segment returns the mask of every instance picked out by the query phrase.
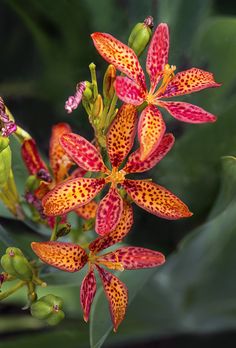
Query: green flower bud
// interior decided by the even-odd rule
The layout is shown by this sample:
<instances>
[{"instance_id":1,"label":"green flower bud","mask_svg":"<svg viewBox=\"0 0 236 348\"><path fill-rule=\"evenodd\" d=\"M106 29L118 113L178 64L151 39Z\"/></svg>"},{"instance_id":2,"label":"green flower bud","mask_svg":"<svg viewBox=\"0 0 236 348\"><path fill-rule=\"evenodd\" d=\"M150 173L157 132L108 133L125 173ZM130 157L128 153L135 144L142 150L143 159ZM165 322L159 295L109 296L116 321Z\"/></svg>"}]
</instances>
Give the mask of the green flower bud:
<instances>
[{"instance_id":1,"label":"green flower bud","mask_svg":"<svg viewBox=\"0 0 236 348\"><path fill-rule=\"evenodd\" d=\"M25 190L28 192L32 192L36 190L38 188L39 184L39 180L35 175L31 175L27 178L25 186Z\"/></svg>"},{"instance_id":2,"label":"green flower bud","mask_svg":"<svg viewBox=\"0 0 236 348\"><path fill-rule=\"evenodd\" d=\"M50 325L56 325L65 317L64 313L61 308L62 308L63 300L59 297L50 294L40 298L40 299L31 305L31 315L36 318L39 319L44 319Z\"/></svg>"},{"instance_id":3,"label":"green flower bud","mask_svg":"<svg viewBox=\"0 0 236 348\"><path fill-rule=\"evenodd\" d=\"M84 91L83 92L83 98L87 99L89 101L92 97L93 94L92 89L92 85L89 81L85 81L86 86Z\"/></svg>"},{"instance_id":4,"label":"green flower bud","mask_svg":"<svg viewBox=\"0 0 236 348\"><path fill-rule=\"evenodd\" d=\"M136 54L138 56L142 55L141 54L145 49L151 38L152 34L153 22L153 18L150 16L145 19L143 23L140 23L136 24L131 33L129 37L128 44L128 46L132 48Z\"/></svg>"},{"instance_id":5,"label":"green flower bud","mask_svg":"<svg viewBox=\"0 0 236 348\"><path fill-rule=\"evenodd\" d=\"M28 261L24 256L20 249L14 247L10 247L6 249L6 254L2 256L1 260L1 264L5 272L19 279L24 280L31 280L33 276L33 274L31 266Z\"/></svg>"},{"instance_id":6,"label":"green flower bud","mask_svg":"<svg viewBox=\"0 0 236 348\"><path fill-rule=\"evenodd\" d=\"M115 65L110 64L107 69L104 76L103 83L103 95L105 99L111 100L113 97L115 92L114 83L114 82L116 78L116 68L113 66Z\"/></svg>"},{"instance_id":7,"label":"green flower bud","mask_svg":"<svg viewBox=\"0 0 236 348\"><path fill-rule=\"evenodd\" d=\"M94 103L92 109L91 113L92 117L96 118L95 119L100 117L102 115L103 109L103 102L102 98L100 94L98 94L97 98Z\"/></svg>"},{"instance_id":8,"label":"green flower bud","mask_svg":"<svg viewBox=\"0 0 236 348\"><path fill-rule=\"evenodd\" d=\"M0 136L0 152L4 150L9 144L9 138Z\"/></svg>"}]
</instances>

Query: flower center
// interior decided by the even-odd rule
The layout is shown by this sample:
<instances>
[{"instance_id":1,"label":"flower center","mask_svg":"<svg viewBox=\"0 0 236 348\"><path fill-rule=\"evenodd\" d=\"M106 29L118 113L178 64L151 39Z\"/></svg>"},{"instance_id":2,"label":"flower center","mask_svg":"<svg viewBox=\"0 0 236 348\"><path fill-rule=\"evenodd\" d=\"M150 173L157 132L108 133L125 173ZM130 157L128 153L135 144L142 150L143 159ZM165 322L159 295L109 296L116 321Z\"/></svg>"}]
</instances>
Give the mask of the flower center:
<instances>
[{"instance_id":1,"label":"flower center","mask_svg":"<svg viewBox=\"0 0 236 348\"><path fill-rule=\"evenodd\" d=\"M125 172L121 171L123 170L120 171L116 168L112 168L112 172L111 170L110 175L107 176L106 179L105 179L107 183L110 182L115 185L116 185L123 182L125 179Z\"/></svg>"},{"instance_id":2,"label":"flower center","mask_svg":"<svg viewBox=\"0 0 236 348\"><path fill-rule=\"evenodd\" d=\"M124 267L122 263L120 262L119 261L117 257L116 256L116 261L109 261L102 258L103 257L101 254L101 256L94 254L91 251L88 256L88 262L91 264L100 264L107 267L108 268L114 270L124 271Z\"/></svg>"}]
</instances>

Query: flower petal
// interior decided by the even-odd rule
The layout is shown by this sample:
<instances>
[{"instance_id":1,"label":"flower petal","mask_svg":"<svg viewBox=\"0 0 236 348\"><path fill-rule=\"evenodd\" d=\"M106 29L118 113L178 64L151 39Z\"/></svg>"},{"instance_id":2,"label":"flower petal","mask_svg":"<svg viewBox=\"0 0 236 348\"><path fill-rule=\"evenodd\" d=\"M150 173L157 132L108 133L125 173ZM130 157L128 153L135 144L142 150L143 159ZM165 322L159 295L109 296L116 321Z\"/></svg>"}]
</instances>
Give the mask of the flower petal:
<instances>
[{"instance_id":1,"label":"flower petal","mask_svg":"<svg viewBox=\"0 0 236 348\"><path fill-rule=\"evenodd\" d=\"M98 203L93 200L92 201L76 209L75 211L77 215L86 220L92 219L96 217L97 207L98 209Z\"/></svg>"},{"instance_id":2,"label":"flower petal","mask_svg":"<svg viewBox=\"0 0 236 348\"><path fill-rule=\"evenodd\" d=\"M82 282L80 290L80 300L81 306L83 310L84 316L84 320L87 322L89 318L90 311L93 300L96 293L96 281L93 268L91 269L85 277Z\"/></svg>"},{"instance_id":3,"label":"flower petal","mask_svg":"<svg viewBox=\"0 0 236 348\"><path fill-rule=\"evenodd\" d=\"M214 122L216 121L216 116L195 105L183 102L161 102L160 105L164 107L173 117L181 121L189 123L193 123L197 124L199 123Z\"/></svg>"},{"instance_id":4,"label":"flower petal","mask_svg":"<svg viewBox=\"0 0 236 348\"><path fill-rule=\"evenodd\" d=\"M123 104L110 127L108 134L106 139L109 157L113 167L119 167L130 151L133 145L135 135L137 119L137 112L135 106L128 104Z\"/></svg>"},{"instance_id":5,"label":"flower petal","mask_svg":"<svg viewBox=\"0 0 236 348\"><path fill-rule=\"evenodd\" d=\"M114 251L101 256L98 260L102 263L102 261L115 262L113 263L120 262L125 269L130 270L156 267L161 265L165 262L165 258L163 254L159 252L144 248L140 247L122 247Z\"/></svg>"},{"instance_id":6,"label":"flower petal","mask_svg":"<svg viewBox=\"0 0 236 348\"><path fill-rule=\"evenodd\" d=\"M116 92L117 96L124 102L128 104L137 105L138 105L142 104L145 99L145 97L146 91L141 88L140 85L130 79L130 78L122 76L117 76L116 81L115 79L114 85Z\"/></svg>"},{"instance_id":7,"label":"flower petal","mask_svg":"<svg viewBox=\"0 0 236 348\"><path fill-rule=\"evenodd\" d=\"M21 148L21 154L27 168L30 174L35 175L37 175L40 170L43 170L49 173L46 165L40 156L40 155L37 148L35 140L31 138L24 141Z\"/></svg>"},{"instance_id":8,"label":"flower petal","mask_svg":"<svg viewBox=\"0 0 236 348\"><path fill-rule=\"evenodd\" d=\"M75 272L80 270L87 263L88 257L84 249L79 246L79 245L71 243L61 242L54 242L51 241L47 242L32 242L31 246L36 255L43 261L48 264L64 271L71 272Z\"/></svg>"},{"instance_id":9,"label":"flower petal","mask_svg":"<svg viewBox=\"0 0 236 348\"><path fill-rule=\"evenodd\" d=\"M105 184L105 179L85 178L77 178L75 179L68 180L58 185L51 191L43 197L42 203L44 208L44 213L49 216L53 216L62 215L77 208L90 202L101 190Z\"/></svg>"},{"instance_id":10,"label":"flower petal","mask_svg":"<svg viewBox=\"0 0 236 348\"><path fill-rule=\"evenodd\" d=\"M59 182L63 180L68 173L68 171L72 165L73 163L68 156L60 144L59 140L60 140L61 135L71 132L71 129L69 125L65 123L60 123L53 126L50 141L50 148L49 152L50 164L56 182Z\"/></svg>"},{"instance_id":11,"label":"flower petal","mask_svg":"<svg viewBox=\"0 0 236 348\"><path fill-rule=\"evenodd\" d=\"M159 217L172 220L178 219L186 217L190 217L192 214L189 210L187 206L178 198L168 190L152 182L143 180L125 180L122 185L130 196L138 206Z\"/></svg>"},{"instance_id":12,"label":"flower petal","mask_svg":"<svg viewBox=\"0 0 236 348\"><path fill-rule=\"evenodd\" d=\"M108 62L113 65L119 70L136 82L141 86L145 85L145 78L144 73L136 55L133 50L123 43L116 39L112 35L105 33L96 32L91 35L95 46L101 56Z\"/></svg>"},{"instance_id":13,"label":"flower petal","mask_svg":"<svg viewBox=\"0 0 236 348\"><path fill-rule=\"evenodd\" d=\"M222 85L215 82L213 74L209 72L196 68L192 68L178 73L177 73L175 77L170 81L164 93L158 97L165 98L175 96L189 94L193 92L199 91L203 89L213 87L218 87Z\"/></svg>"},{"instance_id":14,"label":"flower petal","mask_svg":"<svg viewBox=\"0 0 236 348\"><path fill-rule=\"evenodd\" d=\"M122 214L123 208L123 200L116 189L117 188L111 187L109 190L108 194L102 199L98 207L96 216L96 220L95 229L98 234L103 236L104 235L113 230L116 228L120 220Z\"/></svg>"},{"instance_id":15,"label":"flower petal","mask_svg":"<svg viewBox=\"0 0 236 348\"><path fill-rule=\"evenodd\" d=\"M101 156L96 147L84 138L77 134L72 133L68 133L61 136L60 141L61 145L69 156L74 162L78 164L78 166L88 171L99 172L101 171L106 173L107 169L104 164Z\"/></svg>"},{"instance_id":16,"label":"flower petal","mask_svg":"<svg viewBox=\"0 0 236 348\"><path fill-rule=\"evenodd\" d=\"M126 310L128 303L128 291L126 285L117 278L117 277L98 266L96 266L103 284L103 287L109 304L111 316L113 323L115 333L116 332L120 324L123 320L125 316Z\"/></svg>"},{"instance_id":17,"label":"flower petal","mask_svg":"<svg viewBox=\"0 0 236 348\"><path fill-rule=\"evenodd\" d=\"M141 161L145 160L155 151L159 144L165 132L166 127L161 114L157 107L153 105L148 105L142 112L139 120L138 127L138 135L140 146L140 157Z\"/></svg>"},{"instance_id":18,"label":"flower petal","mask_svg":"<svg viewBox=\"0 0 236 348\"><path fill-rule=\"evenodd\" d=\"M153 36L148 50L146 64L146 69L150 77L151 87L154 90L162 75L162 73L166 64L168 63L169 43L169 33L168 26L165 22L158 25L158 26Z\"/></svg>"},{"instance_id":19,"label":"flower petal","mask_svg":"<svg viewBox=\"0 0 236 348\"><path fill-rule=\"evenodd\" d=\"M175 139L173 135L174 134L169 133L164 135L161 141L156 149L146 160L142 161L141 162L140 155L140 149L137 150L130 155L126 164L124 168L122 169L127 173L135 173L147 171L155 166L158 162L162 160L163 157L170 151L174 144Z\"/></svg>"},{"instance_id":20,"label":"flower petal","mask_svg":"<svg viewBox=\"0 0 236 348\"><path fill-rule=\"evenodd\" d=\"M89 244L89 249L94 253L98 253L98 252L111 246L114 244L118 243L123 240L123 239L127 234L130 230L133 224L133 211L131 205L129 205L125 200L124 203L122 215L119 222L117 226L112 232L108 233L105 235L96 239Z\"/></svg>"}]
</instances>

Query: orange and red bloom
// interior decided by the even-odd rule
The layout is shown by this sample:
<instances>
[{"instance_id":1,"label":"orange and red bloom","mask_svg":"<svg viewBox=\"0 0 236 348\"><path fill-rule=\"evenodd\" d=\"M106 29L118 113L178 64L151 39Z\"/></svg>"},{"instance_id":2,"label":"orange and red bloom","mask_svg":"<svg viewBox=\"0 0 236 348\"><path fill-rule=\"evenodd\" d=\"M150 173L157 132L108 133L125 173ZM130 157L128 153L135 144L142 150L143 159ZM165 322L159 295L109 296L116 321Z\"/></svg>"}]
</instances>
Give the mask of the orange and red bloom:
<instances>
[{"instance_id":1,"label":"orange and red bloom","mask_svg":"<svg viewBox=\"0 0 236 348\"><path fill-rule=\"evenodd\" d=\"M130 155L124 167L123 162L133 147L134 138L136 130L137 116L137 112L134 105L124 104L120 109L108 132L106 139L109 158L111 165L111 170L105 165L101 156L96 147L89 142L85 138L73 133L68 133L61 136L60 141L63 148L69 157L82 168L90 172L95 172L100 173L99 177L93 178L77 178L66 181L58 185L44 197L42 201L45 214L51 216L62 215L88 203L103 189L106 184L111 184L107 194L100 202L97 210L95 230L98 234L103 235L114 229L118 224L122 214L123 208L123 202L121 188L129 195L134 202L142 208L155 215L167 219L177 219L191 216L191 213L185 204L168 190L148 180L133 180L125 178L127 174L144 172L150 169L158 163L172 147L174 142L174 138L172 134L166 134L154 152L145 160L141 160L140 149L137 150Z\"/></svg>"},{"instance_id":2,"label":"orange and red bloom","mask_svg":"<svg viewBox=\"0 0 236 348\"><path fill-rule=\"evenodd\" d=\"M109 34L97 32L91 35L96 48L103 58L107 61L112 64L126 76L117 76L115 83L115 89L118 96L124 102L138 106L146 102L148 105L141 114L138 127L138 134L141 152L141 159L146 159L157 147L165 131L165 125L160 112L156 106L165 108L172 116L181 121L192 123L214 122L216 117L208 112L199 107L188 103L176 101L164 101L168 98L187 94L211 87L217 87L221 85L214 81L213 74L196 68L192 68L178 73L174 76L175 66L168 65L169 41L169 32L167 24L161 23L157 28L153 36L148 50L146 64L146 70L150 79L150 90L146 87L145 75L136 55L132 49Z\"/></svg>"},{"instance_id":3,"label":"orange and red bloom","mask_svg":"<svg viewBox=\"0 0 236 348\"><path fill-rule=\"evenodd\" d=\"M129 231L132 225L133 219L132 209L125 201L122 216L116 229L102 237L100 236L89 244L88 248L88 252L83 248L77 244L62 242L32 242L32 248L39 258L43 261L52 266L67 272L76 272L80 270L88 263L88 272L81 285L80 294L80 300L84 315L84 320L88 322L91 307L96 291L96 280L94 270L96 269L101 279L106 296L109 303L111 316L115 332L124 318L128 303L128 290L124 283L113 274L104 269L104 266L112 270L131 270L156 267L164 263L165 259L164 255L159 252L144 248L128 246L119 248L115 250L101 255L100 252L121 241Z\"/></svg>"}]
</instances>

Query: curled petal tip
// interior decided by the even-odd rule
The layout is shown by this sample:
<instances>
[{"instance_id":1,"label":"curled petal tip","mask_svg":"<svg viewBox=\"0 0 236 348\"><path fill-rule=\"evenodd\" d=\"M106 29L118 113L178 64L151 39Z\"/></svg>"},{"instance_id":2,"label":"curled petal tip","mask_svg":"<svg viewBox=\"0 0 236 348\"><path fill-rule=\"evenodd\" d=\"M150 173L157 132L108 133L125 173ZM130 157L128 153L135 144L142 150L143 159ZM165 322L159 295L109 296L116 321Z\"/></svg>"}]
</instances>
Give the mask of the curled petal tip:
<instances>
[{"instance_id":1,"label":"curled petal tip","mask_svg":"<svg viewBox=\"0 0 236 348\"><path fill-rule=\"evenodd\" d=\"M70 113L77 108L80 103L82 99L83 93L86 87L86 83L84 81L79 83L78 83L76 87L76 91L74 95L75 96L70 96L67 100L65 104L65 109L69 115L69 113Z\"/></svg>"}]
</instances>

